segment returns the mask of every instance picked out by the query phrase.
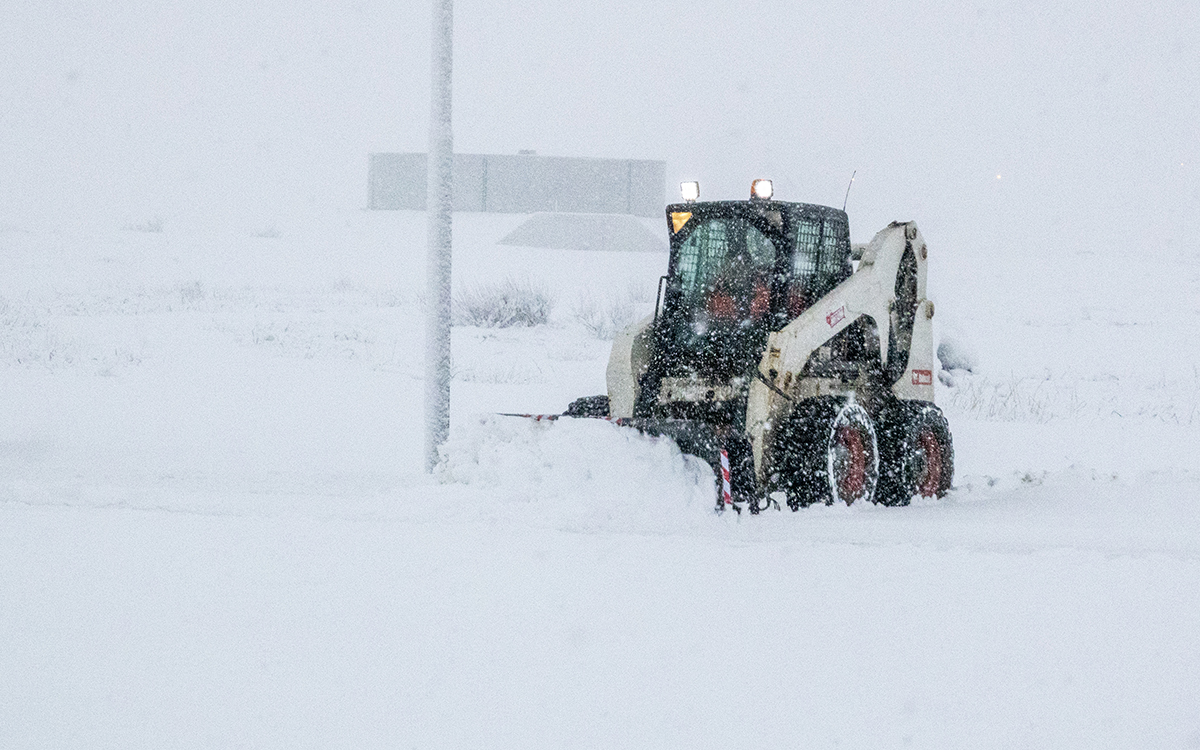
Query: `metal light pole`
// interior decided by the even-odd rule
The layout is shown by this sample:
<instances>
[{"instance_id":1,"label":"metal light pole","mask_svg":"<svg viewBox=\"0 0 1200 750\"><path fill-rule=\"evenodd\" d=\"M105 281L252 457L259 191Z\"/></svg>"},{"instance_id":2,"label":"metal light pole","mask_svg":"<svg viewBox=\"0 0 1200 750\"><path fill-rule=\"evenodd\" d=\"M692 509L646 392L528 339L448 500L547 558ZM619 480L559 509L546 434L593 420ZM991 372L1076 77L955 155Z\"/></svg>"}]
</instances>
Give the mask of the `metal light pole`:
<instances>
[{"instance_id":1,"label":"metal light pole","mask_svg":"<svg viewBox=\"0 0 1200 750\"><path fill-rule=\"evenodd\" d=\"M451 306L453 141L451 122L452 42L453 0L432 0L432 81L430 143L427 161L427 213L428 233L426 301L427 305L425 367L425 468L430 473L438 462L438 447L448 439L450 423Z\"/></svg>"}]
</instances>

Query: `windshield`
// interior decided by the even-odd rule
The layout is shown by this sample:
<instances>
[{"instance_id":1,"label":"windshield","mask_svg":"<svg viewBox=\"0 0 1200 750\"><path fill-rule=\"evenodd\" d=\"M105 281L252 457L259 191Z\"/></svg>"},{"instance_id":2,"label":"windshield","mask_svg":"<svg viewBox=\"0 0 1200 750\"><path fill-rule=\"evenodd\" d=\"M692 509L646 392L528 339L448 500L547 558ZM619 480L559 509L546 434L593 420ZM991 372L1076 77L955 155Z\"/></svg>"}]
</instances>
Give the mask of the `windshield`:
<instances>
[{"instance_id":1,"label":"windshield","mask_svg":"<svg viewBox=\"0 0 1200 750\"><path fill-rule=\"evenodd\" d=\"M679 249L678 273L684 308L703 309L712 317L742 323L761 318L769 311L770 280L775 264L775 249L773 243L758 229L742 218L709 219L696 227Z\"/></svg>"},{"instance_id":2,"label":"windshield","mask_svg":"<svg viewBox=\"0 0 1200 750\"><path fill-rule=\"evenodd\" d=\"M703 359L740 360L741 349L752 350L763 332L771 312L771 291L777 256L776 244L764 231L746 218L738 216L722 216L698 220L678 247L674 272L674 313L671 325L674 347L688 352L714 355Z\"/></svg>"}]
</instances>

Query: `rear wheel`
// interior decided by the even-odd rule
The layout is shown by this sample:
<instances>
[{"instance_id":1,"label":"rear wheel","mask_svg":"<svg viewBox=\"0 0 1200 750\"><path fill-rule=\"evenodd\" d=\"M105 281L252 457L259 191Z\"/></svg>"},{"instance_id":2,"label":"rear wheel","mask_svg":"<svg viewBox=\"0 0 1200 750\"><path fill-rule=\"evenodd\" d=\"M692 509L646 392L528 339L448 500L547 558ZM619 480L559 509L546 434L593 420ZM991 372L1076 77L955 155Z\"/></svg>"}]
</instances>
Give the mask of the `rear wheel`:
<instances>
[{"instance_id":1,"label":"rear wheel","mask_svg":"<svg viewBox=\"0 0 1200 750\"><path fill-rule=\"evenodd\" d=\"M880 502L889 505L907 505L913 496L932 497L943 497L952 485L954 456L953 445L948 423L939 408L928 402L897 402L881 416L881 441L882 464L879 489Z\"/></svg>"},{"instance_id":2,"label":"rear wheel","mask_svg":"<svg viewBox=\"0 0 1200 750\"><path fill-rule=\"evenodd\" d=\"M788 505L794 510L817 502L850 504L874 501L879 469L879 456L874 425L866 410L858 403L832 398L822 398L807 401L799 405L778 436L775 449L775 485L786 493Z\"/></svg>"}]
</instances>

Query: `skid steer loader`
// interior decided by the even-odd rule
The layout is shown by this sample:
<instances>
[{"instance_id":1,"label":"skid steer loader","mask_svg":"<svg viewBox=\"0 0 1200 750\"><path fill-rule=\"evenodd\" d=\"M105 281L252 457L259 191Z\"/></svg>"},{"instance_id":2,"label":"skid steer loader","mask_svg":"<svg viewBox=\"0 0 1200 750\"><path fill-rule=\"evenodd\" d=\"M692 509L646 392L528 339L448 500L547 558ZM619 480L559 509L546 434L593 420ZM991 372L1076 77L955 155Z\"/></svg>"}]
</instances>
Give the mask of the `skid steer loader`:
<instances>
[{"instance_id":1,"label":"skid steer loader","mask_svg":"<svg viewBox=\"0 0 1200 750\"><path fill-rule=\"evenodd\" d=\"M794 510L815 503L875 502L902 506L915 496L941 496L951 487L954 451L947 421L934 402L933 302L926 298L927 246L915 223L891 223L864 246L851 247L846 212L823 206L774 200L770 181L756 180L747 201L699 201L698 183L683 183L685 202L666 207L671 252L666 276L660 277L655 312L615 337L607 369L607 395L576 399L563 416L607 418L652 434L672 437L684 452L700 456L713 466L718 480L718 508L747 506L754 513L781 499Z\"/></svg>"}]
</instances>

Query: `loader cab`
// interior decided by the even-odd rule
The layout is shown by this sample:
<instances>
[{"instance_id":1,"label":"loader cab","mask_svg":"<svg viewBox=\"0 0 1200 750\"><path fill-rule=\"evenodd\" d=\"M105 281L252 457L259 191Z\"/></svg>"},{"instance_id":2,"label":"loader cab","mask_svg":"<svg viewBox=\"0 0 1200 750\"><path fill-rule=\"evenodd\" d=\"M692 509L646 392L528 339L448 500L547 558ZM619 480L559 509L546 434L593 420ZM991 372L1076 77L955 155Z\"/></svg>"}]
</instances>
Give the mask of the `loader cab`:
<instances>
[{"instance_id":1,"label":"loader cab","mask_svg":"<svg viewBox=\"0 0 1200 750\"><path fill-rule=\"evenodd\" d=\"M667 208L671 251L658 328L664 344L687 360L690 353L711 358L713 345L737 337L761 350L767 332L779 330L852 274L847 214L839 210L809 204L768 201L721 201L717 202L674 204Z\"/></svg>"},{"instance_id":2,"label":"loader cab","mask_svg":"<svg viewBox=\"0 0 1200 750\"><path fill-rule=\"evenodd\" d=\"M666 215L670 237L670 260L654 328L650 367L642 389L643 397L655 394L664 378L685 378L712 384L729 384L736 390L744 390L755 365L761 360L769 332L779 330L852 274L847 216L844 211L822 206L751 197L748 201L690 201L667 206ZM641 410L648 414L654 410L648 400ZM737 419L731 414L716 421Z\"/></svg>"}]
</instances>

